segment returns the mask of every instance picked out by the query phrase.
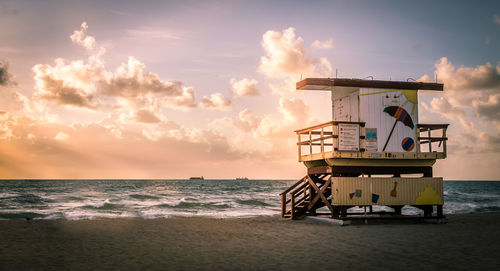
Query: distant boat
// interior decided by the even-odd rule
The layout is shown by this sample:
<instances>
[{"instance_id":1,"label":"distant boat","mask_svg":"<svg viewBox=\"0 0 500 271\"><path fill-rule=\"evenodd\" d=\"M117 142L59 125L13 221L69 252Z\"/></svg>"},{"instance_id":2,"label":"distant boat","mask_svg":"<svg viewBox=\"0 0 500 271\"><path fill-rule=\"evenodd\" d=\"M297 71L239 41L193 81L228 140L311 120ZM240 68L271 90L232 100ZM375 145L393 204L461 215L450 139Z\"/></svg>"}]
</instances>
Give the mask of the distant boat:
<instances>
[{"instance_id":1,"label":"distant boat","mask_svg":"<svg viewBox=\"0 0 500 271\"><path fill-rule=\"evenodd\" d=\"M202 176L198 177L190 177L189 180L204 180L204 177Z\"/></svg>"},{"instance_id":2,"label":"distant boat","mask_svg":"<svg viewBox=\"0 0 500 271\"><path fill-rule=\"evenodd\" d=\"M236 180L250 180L246 177L237 177Z\"/></svg>"}]
</instances>

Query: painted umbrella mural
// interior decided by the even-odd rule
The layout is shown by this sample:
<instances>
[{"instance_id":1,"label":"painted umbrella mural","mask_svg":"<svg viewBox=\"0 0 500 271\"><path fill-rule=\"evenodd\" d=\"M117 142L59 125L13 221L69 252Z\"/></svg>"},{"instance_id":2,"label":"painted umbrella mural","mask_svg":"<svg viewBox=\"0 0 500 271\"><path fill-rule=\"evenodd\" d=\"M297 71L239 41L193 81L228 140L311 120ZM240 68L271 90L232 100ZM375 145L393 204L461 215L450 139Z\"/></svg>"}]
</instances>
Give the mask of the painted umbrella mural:
<instances>
[{"instance_id":1,"label":"painted umbrella mural","mask_svg":"<svg viewBox=\"0 0 500 271\"><path fill-rule=\"evenodd\" d=\"M389 106L383 109L385 110L383 111L394 117L396 120L392 128L384 146L383 151L385 151L385 150L394 130L395 127L398 121L400 121L405 125L411 128L411 129L415 128L410 114L403 108L399 106Z\"/></svg>"}]
</instances>

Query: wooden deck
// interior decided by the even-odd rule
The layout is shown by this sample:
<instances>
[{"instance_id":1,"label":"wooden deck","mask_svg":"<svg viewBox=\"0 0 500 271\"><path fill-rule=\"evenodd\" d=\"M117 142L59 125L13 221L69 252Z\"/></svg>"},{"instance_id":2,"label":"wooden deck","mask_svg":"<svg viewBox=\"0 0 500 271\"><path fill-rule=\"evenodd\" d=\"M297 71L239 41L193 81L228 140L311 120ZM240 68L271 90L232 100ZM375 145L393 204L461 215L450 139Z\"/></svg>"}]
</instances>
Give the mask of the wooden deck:
<instances>
[{"instance_id":1,"label":"wooden deck","mask_svg":"<svg viewBox=\"0 0 500 271\"><path fill-rule=\"evenodd\" d=\"M364 122L331 121L295 131L298 137L298 162L318 161L323 160L327 165L350 166L432 166L436 159L444 159L447 155L446 140L447 142L446 131L448 124L417 124L417 131L419 135L416 139L416 151L412 152L388 152L366 151L365 132ZM343 150L339 144L339 125L343 124L354 124L359 125L360 129L359 134L359 147L357 151Z\"/></svg>"}]
</instances>

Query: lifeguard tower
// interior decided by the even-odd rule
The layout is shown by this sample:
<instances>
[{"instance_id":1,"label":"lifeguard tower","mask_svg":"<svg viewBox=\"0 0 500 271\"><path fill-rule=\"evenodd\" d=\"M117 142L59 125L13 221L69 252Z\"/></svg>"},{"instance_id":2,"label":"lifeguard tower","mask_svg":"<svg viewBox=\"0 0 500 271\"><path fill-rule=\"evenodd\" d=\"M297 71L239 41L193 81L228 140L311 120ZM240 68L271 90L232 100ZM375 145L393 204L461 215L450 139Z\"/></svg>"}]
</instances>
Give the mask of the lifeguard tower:
<instances>
[{"instance_id":1,"label":"lifeguard tower","mask_svg":"<svg viewBox=\"0 0 500 271\"><path fill-rule=\"evenodd\" d=\"M418 90L443 91L443 84L414 82L370 80L335 78L308 78L296 83L296 89L302 90L330 91L332 103L332 121L295 131L298 138L298 160L307 167L307 175L281 193L282 201L282 217L293 219L307 215L317 215L316 210L325 206L329 209L331 217L343 220L366 216L368 207L368 214L376 215L371 206L377 205L390 207L393 212L382 212L390 215L382 217L402 217L402 209L406 204L423 210L423 218L443 218L443 178L434 177L432 167L438 159L446 159L446 130L449 124L423 124L418 121ZM352 212L350 208L364 207L365 212Z\"/></svg>"}]
</instances>

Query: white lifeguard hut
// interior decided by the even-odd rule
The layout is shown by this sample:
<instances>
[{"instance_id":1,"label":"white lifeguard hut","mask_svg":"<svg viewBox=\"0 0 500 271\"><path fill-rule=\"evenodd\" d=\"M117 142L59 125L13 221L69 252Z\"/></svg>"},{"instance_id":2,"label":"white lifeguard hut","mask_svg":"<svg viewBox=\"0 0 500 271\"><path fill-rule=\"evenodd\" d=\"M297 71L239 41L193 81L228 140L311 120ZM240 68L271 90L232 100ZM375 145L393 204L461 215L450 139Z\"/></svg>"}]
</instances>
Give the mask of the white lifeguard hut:
<instances>
[{"instance_id":1,"label":"white lifeguard hut","mask_svg":"<svg viewBox=\"0 0 500 271\"><path fill-rule=\"evenodd\" d=\"M326 206L330 211L332 217L339 219L351 219L360 213L349 213L348 209L358 206L368 208L373 215L373 205L389 206L394 210L393 217L401 217L402 206L409 205L422 209L425 218L443 218L443 178L433 176L432 167L438 159L446 159L446 130L449 124L420 124L418 118L418 90L443 91L443 84L431 83L331 78L308 78L296 83L296 88L300 90L309 90L330 91L332 102L332 121L295 131L298 136L298 160L307 167L307 175L282 193L282 217L296 218L306 215L316 215L316 209Z\"/></svg>"}]
</instances>

